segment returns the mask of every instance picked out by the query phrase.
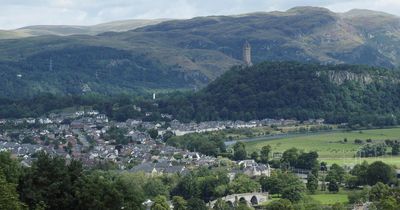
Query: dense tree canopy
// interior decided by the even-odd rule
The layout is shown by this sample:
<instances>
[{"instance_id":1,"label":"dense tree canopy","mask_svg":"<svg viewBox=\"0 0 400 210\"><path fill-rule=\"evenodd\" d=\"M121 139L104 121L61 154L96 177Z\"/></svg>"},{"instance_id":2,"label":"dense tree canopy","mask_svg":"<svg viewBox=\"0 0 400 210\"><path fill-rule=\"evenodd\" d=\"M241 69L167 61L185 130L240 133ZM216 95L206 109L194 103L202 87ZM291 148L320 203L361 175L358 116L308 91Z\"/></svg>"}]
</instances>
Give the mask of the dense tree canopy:
<instances>
[{"instance_id":1,"label":"dense tree canopy","mask_svg":"<svg viewBox=\"0 0 400 210\"><path fill-rule=\"evenodd\" d=\"M216 156L221 153L226 152L226 148L224 142L225 139L223 135L216 135L211 133L205 134L193 133L195 134L187 134L183 136L174 136L167 139L166 143L172 146L193 151L200 152L200 153L212 156Z\"/></svg>"},{"instance_id":2,"label":"dense tree canopy","mask_svg":"<svg viewBox=\"0 0 400 210\"><path fill-rule=\"evenodd\" d=\"M345 65L327 65L305 64L290 62L266 62L249 68L235 67L210 84L203 90L191 96L179 96L160 102L160 108L176 116L180 119L195 119L199 121L224 119L239 120L246 120L268 118L281 119L279 118L306 120L312 118L323 118L332 123L347 122L354 124L366 125L370 124L377 125L393 125L400 114L400 102L399 98L400 92L399 83L393 82L393 78L399 78L398 73L388 70L365 66ZM366 82L365 78L370 78L372 82Z\"/></svg>"}]
</instances>

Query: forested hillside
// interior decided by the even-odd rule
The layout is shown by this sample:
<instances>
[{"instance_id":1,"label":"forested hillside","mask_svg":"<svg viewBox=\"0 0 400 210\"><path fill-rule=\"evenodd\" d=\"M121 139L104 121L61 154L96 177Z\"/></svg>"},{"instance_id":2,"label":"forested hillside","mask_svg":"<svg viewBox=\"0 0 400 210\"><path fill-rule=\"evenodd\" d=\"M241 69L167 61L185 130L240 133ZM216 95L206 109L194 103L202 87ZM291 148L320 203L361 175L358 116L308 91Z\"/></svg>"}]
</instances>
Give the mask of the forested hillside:
<instances>
[{"instance_id":1,"label":"forested hillside","mask_svg":"<svg viewBox=\"0 0 400 210\"><path fill-rule=\"evenodd\" d=\"M195 119L200 121L221 119L246 120L268 118L294 118L302 120L313 118L323 118L330 122L348 122L352 121L361 123L392 124L400 117L400 74L389 70L357 65L328 65L306 64L291 62L266 62L249 68L235 67L210 84L203 90L191 96L174 97L160 103L160 109L173 114L181 119Z\"/></svg>"},{"instance_id":2,"label":"forested hillside","mask_svg":"<svg viewBox=\"0 0 400 210\"><path fill-rule=\"evenodd\" d=\"M127 51L108 47L94 46L71 46L60 49L55 49L35 54L17 62L0 62L0 97L13 98L31 97L46 93L65 95L69 94L80 95L90 92L105 94L141 93L146 88L175 88L190 87L186 84L195 83L194 79L186 76L181 72L170 69L157 61L151 60L139 54L133 54Z\"/></svg>"}]
</instances>

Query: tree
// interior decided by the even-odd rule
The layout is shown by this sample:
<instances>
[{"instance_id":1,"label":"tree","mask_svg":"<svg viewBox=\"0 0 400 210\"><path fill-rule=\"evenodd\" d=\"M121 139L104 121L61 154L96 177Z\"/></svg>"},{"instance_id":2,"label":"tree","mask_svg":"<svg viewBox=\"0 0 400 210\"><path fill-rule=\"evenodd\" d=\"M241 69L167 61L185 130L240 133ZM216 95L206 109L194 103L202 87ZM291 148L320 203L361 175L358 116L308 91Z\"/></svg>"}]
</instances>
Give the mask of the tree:
<instances>
[{"instance_id":1,"label":"tree","mask_svg":"<svg viewBox=\"0 0 400 210\"><path fill-rule=\"evenodd\" d=\"M299 157L299 153L298 149L294 148L293 148L286 150L282 155L281 162L287 164L288 164L289 167L294 167L298 164L297 163Z\"/></svg>"},{"instance_id":2,"label":"tree","mask_svg":"<svg viewBox=\"0 0 400 210\"><path fill-rule=\"evenodd\" d=\"M351 189L355 189L359 186L358 183L358 177L356 176L350 175L352 174L347 174L345 177L345 183L347 188Z\"/></svg>"},{"instance_id":3,"label":"tree","mask_svg":"<svg viewBox=\"0 0 400 210\"><path fill-rule=\"evenodd\" d=\"M173 196L172 201L174 208L174 210L186 210L187 208L187 202L183 197L179 196Z\"/></svg>"},{"instance_id":4,"label":"tree","mask_svg":"<svg viewBox=\"0 0 400 210\"><path fill-rule=\"evenodd\" d=\"M122 173L124 174L119 174L115 181L115 187L117 191L117 192L121 193L123 201L123 205L124 209L135 209L140 210L144 208L142 204L145 200L145 196L143 191L144 180L146 179L145 175L140 173L136 174L128 173Z\"/></svg>"},{"instance_id":5,"label":"tree","mask_svg":"<svg viewBox=\"0 0 400 210\"><path fill-rule=\"evenodd\" d=\"M180 180L177 185L174 189L173 191L173 195L179 195L186 199L188 199L199 196L200 192L196 179L195 175L192 173L190 173L186 175L181 179Z\"/></svg>"},{"instance_id":6,"label":"tree","mask_svg":"<svg viewBox=\"0 0 400 210\"><path fill-rule=\"evenodd\" d=\"M165 186L163 182L158 178L150 178L146 183L144 186L144 190L146 195L151 198L153 198L159 195L162 195L167 197L169 196L169 192L167 186Z\"/></svg>"},{"instance_id":7,"label":"tree","mask_svg":"<svg viewBox=\"0 0 400 210\"><path fill-rule=\"evenodd\" d=\"M259 181L262 187L262 191L267 191L271 194L282 194L283 190L284 189L290 186L295 186L304 187L304 185L300 180L298 177L291 173L283 172L279 170L272 172L270 177L261 177Z\"/></svg>"},{"instance_id":8,"label":"tree","mask_svg":"<svg viewBox=\"0 0 400 210\"><path fill-rule=\"evenodd\" d=\"M246 145L242 142L238 142L233 146L234 154L234 159L237 160L243 160L247 158L247 152L245 146Z\"/></svg>"},{"instance_id":9,"label":"tree","mask_svg":"<svg viewBox=\"0 0 400 210\"><path fill-rule=\"evenodd\" d=\"M269 154L271 151L271 146L269 145L265 145L267 146L263 146L260 153L260 162L266 164L268 163L269 159Z\"/></svg>"},{"instance_id":10,"label":"tree","mask_svg":"<svg viewBox=\"0 0 400 210\"><path fill-rule=\"evenodd\" d=\"M382 199L378 201L376 205L377 209L392 210L396 210L400 209L400 205L399 205L394 197L390 196L389 197L383 198Z\"/></svg>"},{"instance_id":11,"label":"tree","mask_svg":"<svg viewBox=\"0 0 400 210\"><path fill-rule=\"evenodd\" d=\"M392 146L392 155L399 155L400 153L400 143L394 143Z\"/></svg>"},{"instance_id":12,"label":"tree","mask_svg":"<svg viewBox=\"0 0 400 210\"><path fill-rule=\"evenodd\" d=\"M261 185L263 193L264 192L268 192L271 194L277 194L279 193L281 189L280 188L281 181L278 176L274 173L272 173L270 177L262 176L259 181Z\"/></svg>"},{"instance_id":13,"label":"tree","mask_svg":"<svg viewBox=\"0 0 400 210\"><path fill-rule=\"evenodd\" d=\"M152 129L148 130L148 133L152 139L156 139L158 137L158 133L157 129Z\"/></svg>"},{"instance_id":14,"label":"tree","mask_svg":"<svg viewBox=\"0 0 400 210\"><path fill-rule=\"evenodd\" d=\"M390 191L390 187L387 185L380 182L378 182L378 183L371 187L371 188L369 191L369 199L372 201L379 201L389 196L390 196L391 192Z\"/></svg>"},{"instance_id":15,"label":"tree","mask_svg":"<svg viewBox=\"0 0 400 210\"><path fill-rule=\"evenodd\" d=\"M307 182L306 186L309 192L313 194L315 193L315 192L318 188L318 178L314 175L310 173L309 173L307 178Z\"/></svg>"},{"instance_id":16,"label":"tree","mask_svg":"<svg viewBox=\"0 0 400 210\"><path fill-rule=\"evenodd\" d=\"M369 166L367 170L367 180L368 184L372 186L379 182L381 182L387 184L394 182L396 178L396 174L394 169L390 166L386 164L381 161L377 161L369 165Z\"/></svg>"},{"instance_id":17,"label":"tree","mask_svg":"<svg viewBox=\"0 0 400 210\"><path fill-rule=\"evenodd\" d=\"M282 198L290 200L293 203L300 201L303 197L304 191L304 187L301 185L291 185L293 186L289 186L283 189L282 194Z\"/></svg>"},{"instance_id":18,"label":"tree","mask_svg":"<svg viewBox=\"0 0 400 210\"><path fill-rule=\"evenodd\" d=\"M252 210L254 209L250 207L246 204L248 203L239 203L235 209L236 210Z\"/></svg>"},{"instance_id":19,"label":"tree","mask_svg":"<svg viewBox=\"0 0 400 210\"><path fill-rule=\"evenodd\" d=\"M346 173L344 169L340 166L337 164L332 164L332 165L326 177L326 181L330 182L334 180L337 182L342 183L344 181L344 177Z\"/></svg>"},{"instance_id":20,"label":"tree","mask_svg":"<svg viewBox=\"0 0 400 210\"><path fill-rule=\"evenodd\" d=\"M290 200L284 199L280 199L271 202L266 206L266 210L294 210L293 206Z\"/></svg>"},{"instance_id":21,"label":"tree","mask_svg":"<svg viewBox=\"0 0 400 210\"><path fill-rule=\"evenodd\" d=\"M165 132L162 137L163 141L165 142L169 139L174 136L174 133L173 132L168 130L168 131Z\"/></svg>"},{"instance_id":22,"label":"tree","mask_svg":"<svg viewBox=\"0 0 400 210\"><path fill-rule=\"evenodd\" d=\"M169 205L165 196L158 196L154 198L154 202L151 207L150 209L153 210L168 210L170 209Z\"/></svg>"},{"instance_id":23,"label":"tree","mask_svg":"<svg viewBox=\"0 0 400 210\"><path fill-rule=\"evenodd\" d=\"M4 174L0 171L0 209L9 210L7 209L18 210L24 209L22 204L19 200L19 198L18 194L16 190L15 184L11 183L8 183L5 178Z\"/></svg>"},{"instance_id":24,"label":"tree","mask_svg":"<svg viewBox=\"0 0 400 210\"><path fill-rule=\"evenodd\" d=\"M129 139L124 135L127 133L127 130L123 128L119 128L115 126L111 126L107 132L105 136L105 139L111 141L115 141L115 144L121 144L125 145L129 143Z\"/></svg>"},{"instance_id":25,"label":"tree","mask_svg":"<svg viewBox=\"0 0 400 210\"><path fill-rule=\"evenodd\" d=\"M339 191L339 185L337 181L335 180L330 180L328 186L328 190L329 192L333 192L335 193Z\"/></svg>"},{"instance_id":26,"label":"tree","mask_svg":"<svg viewBox=\"0 0 400 210\"><path fill-rule=\"evenodd\" d=\"M343 204L339 203L336 203L332 205L332 210L346 210L346 208Z\"/></svg>"},{"instance_id":27,"label":"tree","mask_svg":"<svg viewBox=\"0 0 400 210\"><path fill-rule=\"evenodd\" d=\"M76 185L75 193L77 205L76 209L96 209L100 210L113 209L120 209L125 206L123 202L124 198L123 193L117 189L114 178L111 173L95 171L90 174L82 177L81 177Z\"/></svg>"},{"instance_id":28,"label":"tree","mask_svg":"<svg viewBox=\"0 0 400 210\"><path fill-rule=\"evenodd\" d=\"M198 198L192 198L188 200L188 209L193 210L208 210L208 209L204 201Z\"/></svg>"},{"instance_id":29,"label":"tree","mask_svg":"<svg viewBox=\"0 0 400 210\"><path fill-rule=\"evenodd\" d=\"M77 174L81 174L82 169L77 169L75 164L68 166L66 165L65 160L60 157L51 157L43 152L37 153L37 160L33 162L32 167L26 170L19 182L18 189L21 200L27 204L32 208L42 201L49 209L68 209L72 208L71 204L73 204L74 196L74 191L73 186L76 184L77 180L75 179Z\"/></svg>"},{"instance_id":30,"label":"tree","mask_svg":"<svg viewBox=\"0 0 400 210\"><path fill-rule=\"evenodd\" d=\"M320 165L320 170L323 171L327 171L327 163L325 162L321 162Z\"/></svg>"},{"instance_id":31,"label":"tree","mask_svg":"<svg viewBox=\"0 0 400 210\"><path fill-rule=\"evenodd\" d=\"M365 160L362 164L358 164L354 166L354 168L350 171L350 175L351 174L357 177L357 181L356 185L358 186L361 185L366 185L368 183L367 178L368 169L369 165Z\"/></svg>"},{"instance_id":32,"label":"tree","mask_svg":"<svg viewBox=\"0 0 400 210\"><path fill-rule=\"evenodd\" d=\"M213 210L230 210L230 208L228 204L223 200L220 198L218 198L213 207Z\"/></svg>"},{"instance_id":33,"label":"tree","mask_svg":"<svg viewBox=\"0 0 400 210\"><path fill-rule=\"evenodd\" d=\"M259 153L255 151L251 153L251 159L255 160L253 161L258 161L259 157Z\"/></svg>"},{"instance_id":34,"label":"tree","mask_svg":"<svg viewBox=\"0 0 400 210\"><path fill-rule=\"evenodd\" d=\"M237 174L233 181L230 183L229 184L229 190L231 194L240 193L245 193L252 192L256 191L260 189L260 184L255 181L251 179L246 175L242 174Z\"/></svg>"},{"instance_id":35,"label":"tree","mask_svg":"<svg viewBox=\"0 0 400 210\"><path fill-rule=\"evenodd\" d=\"M21 173L21 169L17 161L11 158L11 153L9 152L0 152L0 173L3 173L3 175L7 182L10 182L16 184L18 183L18 178L20 177Z\"/></svg>"},{"instance_id":36,"label":"tree","mask_svg":"<svg viewBox=\"0 0 400 210\"><path fill-rule=\"evenodd\" d=\"M318 153L314 151L313 151L306 153L304 152L300 153L296 164L295 167L298 168L310 170L314 170L318 171L319 169L318 157Z\"/></svg>"},{"instance_id":37,"label":"tree","mask_svg":"<svg viewBox=\"0 0 400 210\"><path fill-rule=\"evenodd\" d=\"M362 203L369 201L369 189L367 188L365 188L361 191L355 191L352 193L348 194L348 199L350 204L357 203L363 202Z\"/></svg>"}]
</instances>

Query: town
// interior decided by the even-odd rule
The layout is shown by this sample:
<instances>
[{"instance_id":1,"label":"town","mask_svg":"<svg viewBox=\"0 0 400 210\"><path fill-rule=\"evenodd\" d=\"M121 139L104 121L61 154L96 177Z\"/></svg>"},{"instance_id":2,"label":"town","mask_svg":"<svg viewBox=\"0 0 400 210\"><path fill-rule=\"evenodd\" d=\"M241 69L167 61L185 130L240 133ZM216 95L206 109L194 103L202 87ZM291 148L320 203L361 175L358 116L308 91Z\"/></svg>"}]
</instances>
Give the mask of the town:
<instances>
[{"instance_id":1,"label":"town","mask_svg":"<svg viewBox=\"0 0 400 210\"><path fill-rule=\"evenodd\" d=\"M110 121L107 116L95 110L82 110L68 113L52 113L47 116L38 118L0 119L0 151L8 151L20 159L23 165L30 166L37 152L44 151L49 154L60 156L68 160L74 159L79 160L87 167L93 167L99 164L111 164L114 169L136 172L142 171L150 175L168 173L184 173L188 170L202 166L218 166L219 160L215 157L205 155L198 152L181 149L166 145L162 139L167 133L178 136L193 133L198 133L216 131L232 128L250 128L275 125L289 125L299 123L295 120L276 120L272 119L254 120L248 122L240 121L218 121L195 123L182 123L176 120L172 120L172 115L162 115L169 121L159 122L146 122L134 119L129 119L125 122ZM271 174L269 165L258 164L253 161L250 165L247 160L246 167L242 167L242 172L251 175ZM237 171L237 167L233 167L232 171ZM324 120L316 120L318 124ZM238 161L237 166L243 163Z\"/></svg>"}]
</instances>

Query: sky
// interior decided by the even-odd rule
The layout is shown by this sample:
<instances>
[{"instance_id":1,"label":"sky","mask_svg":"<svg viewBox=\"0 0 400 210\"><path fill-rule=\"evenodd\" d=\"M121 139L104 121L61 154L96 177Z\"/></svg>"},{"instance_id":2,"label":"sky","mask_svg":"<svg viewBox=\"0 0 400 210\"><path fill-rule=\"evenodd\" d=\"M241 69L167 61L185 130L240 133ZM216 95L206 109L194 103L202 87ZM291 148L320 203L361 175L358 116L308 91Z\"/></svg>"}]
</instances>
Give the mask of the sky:
<instances>
[{"instance_id":1,"label":"sky","mask_svg":"<svg viewBox=\"0 0 400 210\"><path fill-rule=\"evenodd\" d=\"M0 0L0 29L13 29L30 25L90 25L117 20L136 19L150 19L163 18L184 19L199 16L240 14L253 12L266 11L284 11L293 7L300 6L315 6L324 7L336 12L345 12L355 8L382 11L400 16L400 0Z\"/></svg>"}]
</instances>

